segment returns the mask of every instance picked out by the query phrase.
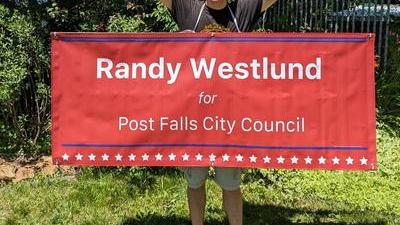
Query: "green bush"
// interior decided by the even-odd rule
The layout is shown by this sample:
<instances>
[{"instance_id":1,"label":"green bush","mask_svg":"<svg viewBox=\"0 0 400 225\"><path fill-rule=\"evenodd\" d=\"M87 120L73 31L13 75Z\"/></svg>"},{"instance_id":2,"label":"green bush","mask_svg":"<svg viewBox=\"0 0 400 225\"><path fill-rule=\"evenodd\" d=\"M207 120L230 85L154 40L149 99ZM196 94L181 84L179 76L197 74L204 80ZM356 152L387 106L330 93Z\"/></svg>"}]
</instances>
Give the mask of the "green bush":
<instances>
[{"instance_id":1,"label":"green bush","mask_svg":"<svg viewBox=\"0 0 400 225\"><path fill-rule=\"evenodd\" d=\"M400 21L398 20L392 24L392 31L389 37L388 60L386 70L381 73L377 74L376 84L377 108L377 115L380 127L384 128L392 133L392 135L396 135L400 136Z\"/></svg>"},{"instance_id":2,"label":"green bush","mask_svg":"<svg viewBox=\"0 0 400 225\"><path fill-rule=\"evenodd\" d=\"M22 0L20 1L4 1L0 6L0 121L0 156L36 155L42 153L49 153L50 149L50 44L49 33L53 31L64 32L100 31L129 32L158 31L172 31L177 29L176 25L171 18L167 9L156 1L150 0L131 1L117 0L81 1L76 0L66 1L59 0L47 1L36 1Z\"/></svg>"},{"instance_id":3,"label":"green bush","mask_svg":"<svg viewBox=\"0 0 400 225\"><path fill-rule=\"evenodd\" d=\"M0 154L21 153L28 151L35 153L47 151L49 143L48 133L49 131L49 106L50 104L49 85L44 81L49 80L49 64L47 48L37 36L35 27L29 15L24 15L15 10L11 10L1 5L0 6L0 101Z\"/></svg>"}]
</instances>

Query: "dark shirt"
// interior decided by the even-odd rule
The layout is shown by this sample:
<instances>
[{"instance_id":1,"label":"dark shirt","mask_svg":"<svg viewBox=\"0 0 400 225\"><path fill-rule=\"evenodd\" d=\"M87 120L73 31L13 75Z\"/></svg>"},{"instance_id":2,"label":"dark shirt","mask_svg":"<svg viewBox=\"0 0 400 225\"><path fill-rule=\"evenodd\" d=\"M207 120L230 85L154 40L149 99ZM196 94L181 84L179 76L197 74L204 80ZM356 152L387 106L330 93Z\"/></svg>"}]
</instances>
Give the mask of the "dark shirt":
<instances>
[{"instance_id":1,"label":"dark shirt","mask_svg":"<svg viewBox=\"0 0 400 225\"><path fill-rule=\"evenodd\" d=\"M193 30L200 12L201 8L204 3L204 0L172 0L172 5L171 12L181 31L186 30ZM243 32L251 31L252 27L257 21L261 14L263 0L237 0L229 5L237 19L239 28ZM201 16L196 32L201 31L207 24L217 23L228 28L232 31L237 31L228 7L220 10L215 10L206 6Z\"/></svg>"}]
</instances>

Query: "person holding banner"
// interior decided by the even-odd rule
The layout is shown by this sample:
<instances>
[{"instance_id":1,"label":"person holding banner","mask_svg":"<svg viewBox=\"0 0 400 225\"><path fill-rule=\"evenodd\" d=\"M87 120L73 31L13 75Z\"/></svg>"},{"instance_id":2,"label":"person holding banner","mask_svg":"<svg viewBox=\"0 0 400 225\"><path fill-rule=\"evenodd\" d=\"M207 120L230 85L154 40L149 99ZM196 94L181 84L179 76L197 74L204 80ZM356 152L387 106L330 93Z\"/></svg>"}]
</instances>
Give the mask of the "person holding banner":
<instances>
[{"instance_id":1,"label":"person holding banner","mask_svg":"<svg viewBox=\"0 0 400 225\"><path fill-rule=\"evenodd\" d=\"M181 31L192 32L199 32L211 25L220 29L235 32L249 32L257 21L263 12L273 5L277 0L238 0L230 3L226 0L161 0L162 3L166 5L172 14ZM216 181L223 190L223 203L230 225L241 225L243 222L243 209L242 197L240 188L241 180L240 176L241 172L241 168L215 168L216 176ZM193 225L202 225L204 220L204 215L206 198L205 189L205 182L208 172L208 168L201 167L197 168L180 168L185 172L188 182L188 200L191 219Z\"/></svg>"}]
</instances>

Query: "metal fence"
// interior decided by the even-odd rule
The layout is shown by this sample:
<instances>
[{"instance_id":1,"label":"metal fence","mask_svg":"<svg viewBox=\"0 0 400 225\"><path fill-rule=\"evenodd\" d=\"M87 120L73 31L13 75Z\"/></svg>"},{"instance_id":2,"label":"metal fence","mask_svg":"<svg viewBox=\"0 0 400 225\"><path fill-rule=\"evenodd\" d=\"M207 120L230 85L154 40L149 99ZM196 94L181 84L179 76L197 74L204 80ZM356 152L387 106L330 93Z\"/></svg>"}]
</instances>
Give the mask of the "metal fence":
<instances>
[{"instance_id":1,"label":"metal fence","mask_svg":"<svg viewBox=\"0 0 400 225\"><path fill-rule=\"evenodd\" d=\"M264 29L273 31L322 32L372 32L376 34L376 54L383 68L386 67L388 51L388 40L390 29L390 24L394 17L398 16L400 19L400 6L391 4L391 0L296 0L278 0L278 2L274 5L264 14L260 24ZM392 0L393 3L398 3L394 0Z\"/></svg>"}]
</instances>

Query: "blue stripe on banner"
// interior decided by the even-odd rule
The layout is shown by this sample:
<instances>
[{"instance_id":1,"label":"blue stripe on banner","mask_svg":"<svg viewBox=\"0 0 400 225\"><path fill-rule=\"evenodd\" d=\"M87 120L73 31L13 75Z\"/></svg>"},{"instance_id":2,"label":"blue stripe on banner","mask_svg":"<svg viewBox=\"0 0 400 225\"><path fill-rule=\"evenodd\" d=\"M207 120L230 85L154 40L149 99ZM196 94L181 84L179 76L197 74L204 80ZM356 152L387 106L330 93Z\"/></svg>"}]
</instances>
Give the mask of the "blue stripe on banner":
<instances>
[{"instance_id":1,"label":"blue stripe on banner","mask_svg":"<svg viewBox=\"0 0 400 225\"><path fill-rule=\"evenodd\" d=\"M182 147L203 148L231 148L254 149L279 150L341 150L364 151L369 149L367 147L359 146L269 146L247 145L225 144L62 144L63 147L68 148L178 148Z\"/></svg>"},{"instance_id":2,"label":"blue stripe on banner","mask_svg":"<svg viewBox=\"0 0 400 225\"><path fill-rule=\"evenodd\" d=\"M65 42L330 42L349 43L353 43L366 42L369 38L347 38L343 37L337 38L331 37L327 38L315 37L294 37L290 38L286 37L228 37L230 38L222 37L212 37L214 38L206 37L181 37L159 38L141 38L129 37L107 38L101 38L79 37L62 37L61 40Z\"/></svg>"}]
</instances>

